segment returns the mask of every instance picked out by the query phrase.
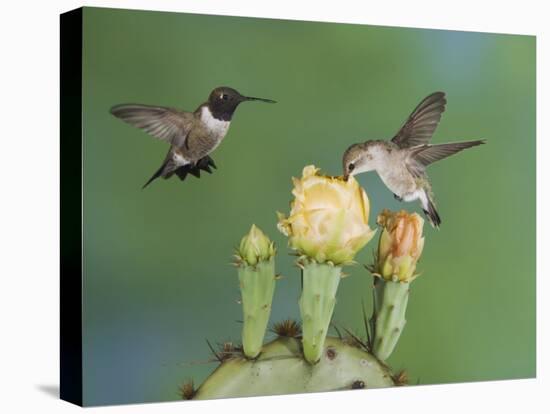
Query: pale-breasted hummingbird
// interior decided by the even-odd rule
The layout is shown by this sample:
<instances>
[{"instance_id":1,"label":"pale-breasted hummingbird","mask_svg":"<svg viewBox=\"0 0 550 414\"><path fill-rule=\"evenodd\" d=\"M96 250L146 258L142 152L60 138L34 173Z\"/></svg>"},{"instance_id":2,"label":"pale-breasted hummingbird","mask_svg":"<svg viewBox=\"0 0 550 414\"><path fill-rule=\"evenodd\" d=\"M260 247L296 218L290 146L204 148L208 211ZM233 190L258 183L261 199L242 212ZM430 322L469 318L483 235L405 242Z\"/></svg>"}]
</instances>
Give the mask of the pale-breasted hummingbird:
<instances>
[{"instance_id":1,"label":"pale-breasted hummingbird","mask_svg":"<svg viewBox=\"0 0 550 414\"><path fill-rule=\"evenodd\" d=\"M201 170L211 173L211 167L216 168L215 163L209 155L217 148L227 134L234 113L239 104L246 101L259 101L271 103L276 102L268 99L244 96L234 89L229 87L218 87L211 92L207 101L199 106L194 112L190 112L168 107L137 104L121 104L112 107L110 111L114 116L134 126L142 129L150 135L169 144L170 148L161 166L145 184L144 188L158 177L169 178L175 174L183 181L189 173L199 178Z\"/></svg>"},{"instance_id":2,"label":"pale-breasted hummingbird","mask_svg":"<svg viewBox=\"0 0 550 414\"><path fill-rule=\"evenodd\" d=\"M485 140L457 142L433 145L429 143L445 109L446 101L444 92L435 92L421 101L408 118L397 134L390 141L380 140L372 140L352 145L346 150L343 156L343 169L345 178L372 170L376 171L386 186L393 192L395 197L401 201L413 201L418 199L426 216L434 228L440 227L441 219L436 209L431 185L425 168L435 162L450 156L462 150L485 143Z\"/></svg>"}]
</instances>

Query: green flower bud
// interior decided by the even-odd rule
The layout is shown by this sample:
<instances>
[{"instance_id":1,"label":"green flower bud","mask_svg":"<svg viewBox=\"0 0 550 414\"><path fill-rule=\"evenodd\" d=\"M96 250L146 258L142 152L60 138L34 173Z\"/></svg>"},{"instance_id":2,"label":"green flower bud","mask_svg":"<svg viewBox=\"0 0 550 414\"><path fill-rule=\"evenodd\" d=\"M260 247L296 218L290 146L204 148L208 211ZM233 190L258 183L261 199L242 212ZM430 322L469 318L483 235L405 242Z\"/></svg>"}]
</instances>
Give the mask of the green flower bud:
<instances>
[{"instance_id":1,"label":"green flower bud","mask_svg":"<svg viewBox=\"0 0 550 414\"><path fill-rule=\"evenodd\" d=\"M275 254L276 250L274 244L256 225L253 224L248 234L243 237L240 243L238 251L238 258L243 262L251 266L256 266L259 262L270 260Z\"/></svg>"}]
</instances>

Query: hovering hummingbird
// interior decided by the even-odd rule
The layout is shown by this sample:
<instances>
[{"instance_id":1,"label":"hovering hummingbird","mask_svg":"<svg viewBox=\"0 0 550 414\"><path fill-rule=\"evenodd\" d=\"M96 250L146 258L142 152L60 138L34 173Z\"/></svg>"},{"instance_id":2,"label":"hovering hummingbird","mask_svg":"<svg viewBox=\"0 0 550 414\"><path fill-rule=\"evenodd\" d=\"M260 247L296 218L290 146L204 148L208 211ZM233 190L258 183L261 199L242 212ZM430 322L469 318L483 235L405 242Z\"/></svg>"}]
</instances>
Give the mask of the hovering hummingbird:
<instances>
[{"instance_id":1,"label":"hovering hummingbird","mask_svg":"<svg viewBox=\"0 0 550 414\"><path fill-rule=\"evenodd\" d=\"M142 129L154 137L170 144L170 148L161 166L145 184L143 189L158 177L169 178L175 174L183 181L189 173L200 178L200 171L212 172L210 167L217 168L210 155L219 145L227 134L234 112L239 104L246 101L260 101L270 103L276 102L268 99L244 96L234 89L227 87L218 87L211 92L207 102L203 103L193 112L189 112L167 107L136 104L122 104L111 107L110 113L129 124Z\"/></svg>"},{"instance_id":2,"label":"hovering hummingbird","mask_svg":"<svg viewBox=\"0 0 550 414\"><path fill-rule=\"evenodd\" d=\"M435 92L424 99L413 111L399 131L390 141L380 140L372 140L350 146L343 155L343 163L344 177L374 170L376 171L386 186L394 193L394 197L400 201L410 201L419 200L425 214L433 227L439 228L441 220L436 208L430 182L426 172L426 167L435 162L450 156L465 149L485 143L485 140L468 141L431 145L429 142L438 124L445 109L446 100L444 92Z\"/></svg>"}]
</instances>

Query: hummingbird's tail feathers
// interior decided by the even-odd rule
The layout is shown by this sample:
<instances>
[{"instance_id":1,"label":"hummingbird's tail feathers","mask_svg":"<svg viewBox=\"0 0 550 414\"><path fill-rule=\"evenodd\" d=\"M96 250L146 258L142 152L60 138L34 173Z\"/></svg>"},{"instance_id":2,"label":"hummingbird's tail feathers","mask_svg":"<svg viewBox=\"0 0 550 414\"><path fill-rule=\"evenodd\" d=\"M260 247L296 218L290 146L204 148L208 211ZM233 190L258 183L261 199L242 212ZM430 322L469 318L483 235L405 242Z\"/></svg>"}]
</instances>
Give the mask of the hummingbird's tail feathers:
<instances>
[{"instance_id":1,"label":"hummingbird's tail feathers","mask_svg":"<svg viewBox=\"0 0 550 414\"><path fill-rule=\"evenodd\" d=\"M424 166L427 166L435 162L455 154L465 149L480 145L485 143L485 140L477 140L473 141L469 141L450 143L431 145L423 145L412 149L412 154L413 158Z\"/></svg>"},{"instance_id":2,"label":"hummingbird's tail feathers","mask_svg":"<svg viewBox=\"0 0 550 414\"><path fill-rule=\"evenodd\" d=\"M142 188L143 189L148 186L151 182L160 177L167 179L171 177L175 172L178 168L178 166L174 160L171 149L169 150L165 159L163 163L150 179L146 182Z\"/></svg>"},{"instance_id":3,"label":"hummingbird's tail feathers","mask_svg":"<svg viewBox=\"0 0 550 414\"><path fill-rule=\"evenodd\" d=\"M438 229L441 223L441 221L440 217L432 200L428 200L428 208L423 210L424 213L428 219L428 220L433 227Z\"/></svg>"},{"instance_id":4,"label":"hummingbird's tail feathers","mask_svg":"<svg viewBox=\"0 0 550 414\"><path fill-rule=\"evenodd\" d=\"M209 156L206 156L202 158L196 163L199 168L204 170L208 172L208 173L212 173L210 167L217 169L217 167L213 159Z\"/></svg>"},{"instance_id":5,"label":"hummingbird's tail feathers","mask_svg":"<svg viewBox=\"0 0 550 414\"><path fill-rule=\"evenodd\" d=\"M211 168L218 169L213 159L209 156L205 156L199 160L196 164L191 164L182 166L176 169L174 173L179 177L181 181L184 181L188 174L190 174L200 179L200 174L201 170L206 172L210 174L213 172Z\"/></svg>"},{"instance_id":6,"label":"hummingbird's tail feathers","mask_svg":"<svg viewBox=\"0 0 550 414\"><path fill-rule=\"evenodd\" d=\"M164 162L161 166L152 176L143 186L142 189L145 189L151 182L160 177L163 176L163 173L165 169L167 162Z\"/></svg>"},{"instance_id":7,"label":"hummingbird's tail feathers","mask_svg":"<svg viewBox=\"0 0 550 414\"><path fill-rule=\"evenodd\" d=\"M167 158L161 166L145 184L142 188L143 189L148 186L151 182L160 177L167 179L176 174L181 181L185 180L188 174L190 174L200 179L200 172L204 171L210 174L213 172L211 168L218 169L214 161L210 156L206 156L200 159L197 163L180 166L176 165L171 158L167 156Z\"/></svg>"},{"instance_id":8,"label":"hummingbird's tail feathers","mask_svg":"<svg viewBox=\"0 0 550 414\"><path fill-rule=\"evenodd\" d=\"M432 226L433 227L438 229L441 223L441 219L438 213L434 202L432 198L431 191L425 189L421 193L419 198L422 206L423 211L426 217Z\"/></svg>"}]
</instances>

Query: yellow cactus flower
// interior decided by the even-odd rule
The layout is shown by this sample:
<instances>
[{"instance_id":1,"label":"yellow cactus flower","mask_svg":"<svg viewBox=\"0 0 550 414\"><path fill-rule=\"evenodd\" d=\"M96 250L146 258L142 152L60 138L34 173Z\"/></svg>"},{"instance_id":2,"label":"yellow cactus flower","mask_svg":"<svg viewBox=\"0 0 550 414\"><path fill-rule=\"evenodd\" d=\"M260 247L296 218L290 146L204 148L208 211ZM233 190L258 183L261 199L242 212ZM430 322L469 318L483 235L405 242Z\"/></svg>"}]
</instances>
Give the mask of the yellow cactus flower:
<instances>
[{"instance_id":1,"label":"yellow cactus flower","mask_svg":"<svg viewBox=\"0 0 550 414\"><path fill-rule=\"evenodd\" d=\"M375 233L368 225L369 207L369 201L365 192L352 176L346 181L341 177L322 176L314 165L304 167L301 179L293 178L294 188L292 192L295 198L292 202L290 214L286 217L280 213L278 227L280 231L289 237L289 245L301 255L306 256L318 263L331 262L336 265L346 264L352 262L355 254L371 240Z\"/></svg>"},{"instance_id":2,"label":"yellow cactus flower","mask_svg":"<svg viewBox=\"0 0 550 414\"><path fill-rule=\"evenodd\" d=\"M376 273L386 280L408 282L414 279L415 275L416 264L422 252L424 244L424 238L422 235L424 220L416 213L408 213L405 209L395 213L388 210L384 210L379 215L377 220L379 225L383 228L380 238L376 263L374 269Z\"/></svg>"}]
</instances>

